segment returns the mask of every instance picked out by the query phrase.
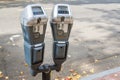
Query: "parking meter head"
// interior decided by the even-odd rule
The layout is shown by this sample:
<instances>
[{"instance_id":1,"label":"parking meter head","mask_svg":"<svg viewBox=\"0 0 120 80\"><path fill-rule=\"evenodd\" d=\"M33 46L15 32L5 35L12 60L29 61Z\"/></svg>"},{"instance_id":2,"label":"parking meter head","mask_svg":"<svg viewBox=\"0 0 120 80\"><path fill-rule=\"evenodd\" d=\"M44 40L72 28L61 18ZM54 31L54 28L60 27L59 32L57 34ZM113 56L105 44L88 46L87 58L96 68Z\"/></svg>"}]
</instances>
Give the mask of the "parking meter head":
<instances>
[{"instance_id":1,"label":"parking meter head","mask_svg":"<svg viewBox=\"0 0 120 80\"><path fill-rule=\"evenodd\" d=\"M44 10L41 6L40 4L32 4L27 6L26 6L21 15L21 24L24 37L24 45L25 59L27 63L31 69L32 76L33 75L35 75L37 70L38 70L39 66L41 65L43 61L44 49L45 43L44 45L44 40L45 34L47 23L47 16Z\"/></svg>"},{"instance_id":2,"label":"parking meter head","mask_svg":"<svg viewBox=\"0 0 120 80\"><path fill-rule=\"evenodd\" d=\"M73 23L73 19L72 14L70 8L68 4L59 4L55 5L53 10L51 19L50 24L51 24L52 32L54 40L53 47L53 59L55 64L61 66L64 61L66 60L67 56L68 49L69 43L68 41L71 30ZM60 67L59 69L56 71L59 71Z\"/></svg>"},{"instance_id":3,"label":"parking meter head","mask_svg":"<svg viewBox=\"0 0 120 80\"><path fill-rule=\"evenodd\" d=\"M56 5L55 5L52 13L52 17L50 23L52 28L53 36L54 40L57 41L67 41L69 38L70 32L73 24L73 20L72 15L70 8L68 4L58 4Z\"/></svg>"},{"instance_id":4,"label":"parking meter head","mask_svg":"<svg viewBox=\"0 0 120 80\"><path fill-rule=\"evenodd\" d=\"M21 22L22 28L24 35L24 40L31 44L32 45L33 44L37 44L43 42L44 42L45 33L48 19L47 20L47 16L44 10L41 6L40 4L31 4L33 5L29 5L26 7L25 8L22 13L21 16Z\"/></svg>"}]
</instances>

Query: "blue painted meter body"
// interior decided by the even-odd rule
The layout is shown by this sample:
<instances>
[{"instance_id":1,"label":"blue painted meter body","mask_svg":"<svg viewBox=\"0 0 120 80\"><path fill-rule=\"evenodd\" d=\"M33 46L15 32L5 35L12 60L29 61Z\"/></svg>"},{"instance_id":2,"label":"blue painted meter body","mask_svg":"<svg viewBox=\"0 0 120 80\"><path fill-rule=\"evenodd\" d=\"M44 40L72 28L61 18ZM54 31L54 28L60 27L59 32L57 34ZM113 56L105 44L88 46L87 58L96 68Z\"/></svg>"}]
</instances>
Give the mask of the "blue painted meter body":
<instances>
[{"instance_id":1,"label":"blue painted meter body","mask_svg":"<svg viewBox=\"0 0 120 80\"><path fill-rule=\"evenodd\" d=\"M68 41L71 30L73 24L73 20L70 8L68 4L59 4L55 5L52 14L53 12L52 17L50 23L51 24L52 32L54 40L53 47L53 59L56 65L60 65L65 61L67 57L67 53L69 44L69 41Z\"/></svg>"},{"instance_id":2,"label":"blue painted meter body","mask_svg":"<svg viewBox=\"0 0 120 80\"><path fill-rule=\"evenodd\" d=\"M33 4L26 6L21 15L21 23L24 39L24 45L25 59L27 63L31 69L33 71L37 71L39 67L42 63L43 62L44 48L45 44L44 43L44 39L46 30L47 22L48 18L47 20L47 16L44 10L41 6L40 4Z\"/></svg>"}]
</instances>

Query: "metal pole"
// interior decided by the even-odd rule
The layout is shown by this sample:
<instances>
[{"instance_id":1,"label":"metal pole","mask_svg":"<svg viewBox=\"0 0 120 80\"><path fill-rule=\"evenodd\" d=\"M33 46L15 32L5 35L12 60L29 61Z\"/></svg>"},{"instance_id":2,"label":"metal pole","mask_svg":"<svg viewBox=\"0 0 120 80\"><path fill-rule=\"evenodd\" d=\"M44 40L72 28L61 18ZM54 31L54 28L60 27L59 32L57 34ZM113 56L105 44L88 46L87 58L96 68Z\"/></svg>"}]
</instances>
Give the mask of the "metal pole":
<instances>
[{"instance_id":1,"label":"metal pole","mask_svg":"<svg viewBox=\"0 0 120 80\"><path fill-rule=\"evenodd\" d=\"M42 80L50 80L51 76L50 73L51 75L51 71L49 72L42 72Z\"/></svg>"}]
</instances>

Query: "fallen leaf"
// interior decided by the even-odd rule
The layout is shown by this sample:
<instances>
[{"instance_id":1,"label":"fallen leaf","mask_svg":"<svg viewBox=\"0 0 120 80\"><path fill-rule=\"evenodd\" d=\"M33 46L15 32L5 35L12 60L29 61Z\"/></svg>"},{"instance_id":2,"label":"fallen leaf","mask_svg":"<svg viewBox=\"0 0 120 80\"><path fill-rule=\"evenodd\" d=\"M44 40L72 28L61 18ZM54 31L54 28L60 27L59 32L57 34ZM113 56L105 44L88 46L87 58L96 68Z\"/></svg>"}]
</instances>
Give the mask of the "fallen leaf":
<instances>
[{"instance_id":1,"label":"fallen leaf","mask_svg":"<svg viewBox=\"0 0 120 80\"><path fill-rule=\"evenodd\" d=\"M0 74L2 74L2 71L0 71Z\"/></svg>"},{"instance_id":2,"label":"fallen leaf","mask_svg":"<svg viewBox=\"0 0 120 80\"><path fill-rule=\"evenodd\" d=\"M23 75L24 73L25 72L21 71L20 74Z\"/></svg>"},{"instance_id":3,"label":"fallen leaf","mask_svg":"<svg viewBox=\"0 0 120 80\"><path fill-rule=\"evenodd\" d=\"M94 69L90 69L90 72L93 73L94 73Z\"/></svg>"},{"instance_id":4,"label":"fallen leaf","mask_svg":"<svg viewBox=\"0 0 120 80\"><path fill-rule=\"evenodd\" d=\"M17 44L12 44L14 46Z\"/></svg>"},{"instance_id":5,"label":"fallen leaf","mask_svg":"<svg viewBox=\"0 0 120 80\"><path fill-rule=\"evenodd\" d=\"M95 62L96 63L99 61L96 59Z\"/></svg>"},{"instance_id":6,"label":"fallen leaf","mask_svg":"<svg viewBox=\"0 0 120 80\"><path fill-rule=\"evenodd\" d=\"M79 73L78 75L76 75L77 80L78 79L82 77Z\"/></svg>"},{"instance_id":7,"label":"fallen leaf","mask_svg":"<svg viewBox=\"0 0 120 80\"><path fill-rule=\"evenodd\" d=\"M75 76L70 79L72 80L79 80L75 77L77 76Z\"/></svg>"},{"instance_id":8,"label":"fallen leaf","mask_svg":"<svg viewBox=\"0 0 120 80\"><path fill-rule=\"evenodd\" d=\"M27 63L23 64L27 67L28 67L28 64Z\"/></svg>"},{"instance_id":9,"label":"fallen leaf","mask_svg":"<svg viewBox=\"0 0 120 80\"><path fill-rule=\"evenodd\" d=\"M88 67L87 63L85 66Z\"/></svg>"},{"instance_id":10,"label":"fallen leaf","mask_svg":"<svg viewBox=\"0 0 120 80\"><path fill-rule=\"evenodd\" d=\"M65 80L63 77L62 79L58 79L61 80Z\"/></svg>"},{"instance_id":11,"label":"fallen leaf","mask_svg":"<svg viewBox=\"0 0 120 80\"><path fill-rule=\"evenodd\" d=\"M70 70L71 73L75 72L75 70L71 69Z\"/></svg>"},{"instance_id":12,"label":"fallen leaf","mask_svg":"<svg viewBox=\"0 0 120 80\"><path fill-rule=\"evenodd\" d=\"M77 74L76 72L71 75L75 76L77 75Z\"/></svg>"},{"instance_id":13,"label":"fallen leaf","mask_svg":"<svg viewBox=\"0 0 120 80\"><path fill-rule=\"evenodd\" d=\"M71 76L67 76L69 77L65 78L65 80L72 80L72 77Z\"/></svg>"},{"instance_id":14,"label":"fallen leaf","mask_svg":"<svg viewBox=\"0 0 120 80\"><path fill-rule=\"evenodd\" d=\"M12 42L8 41L7 44L10 44Z\"/></svg>"},{"instance_id":15,"label":"fallen leaf","mask_svg":"<svg viewBox=\"0 0 120 80\"><path fill-rule=\"evenodd\" d=\"M10 77L6 76L5 79L8 80L9 78Z\"/></svg>"},{"instance_id":16,"label":"fallen leaf","mask_svg":"<svg viewBox=\"0 0 120 80\"><path fill-rule=\"evenodd\" d=\"M2 47L3 46L0 46L0 50Z\"/></svg>"},{"instance_id":17,"label":"fallen leaf","mask_svg":"<svg viewBox=\"0 0 120 80\"><path fill-rule=\"evenodd\" d=\"M84 75L86 72L87 71L83 71Z\"/></svg>"},{"instance_id":18,"label":"fallen leaf","mask_svg":"<svg viewBox=\"0 0 120 80\"><path fill-rule=\"evenodd\" d=\"M115 77L119 76L117 75L119 74L114 74Z\"/></svg>"},{"instance_id":19,"label":"fallen leaf","mask_svg":"<svg viewBox=\"0 0 120 80\"><path fill-rule=\"evenodd\" d=\"M118 56L115 56L116 59Z\"/></svg>"},{"instance_id":20,"label":"fallen leaf","mask_svg":"<svg viewBox=\"0 0 120 80\"><path fill-rule=\"evenodd\" d=\"M60 80L56 78L55 80Z\"/></svg>"},{"instance_id":21,"label":"fallen leaf","mask_svg":"<svg viewBox=\"0 0 120 80\"><path fill-rule=\"evenodd\" d=\"M0 78L4 77L3 76L3 74L1 70L0 72Z\"/></svg>"},{"instance_id":22,"label":"fallen leaf","mask_svg":"<svg viewBox=\"0 0 120 80\"><path fill-rule=\"evenodd\" d=\"M26 80L24 78L21 80Z\"/></svg>"}]
</instances>

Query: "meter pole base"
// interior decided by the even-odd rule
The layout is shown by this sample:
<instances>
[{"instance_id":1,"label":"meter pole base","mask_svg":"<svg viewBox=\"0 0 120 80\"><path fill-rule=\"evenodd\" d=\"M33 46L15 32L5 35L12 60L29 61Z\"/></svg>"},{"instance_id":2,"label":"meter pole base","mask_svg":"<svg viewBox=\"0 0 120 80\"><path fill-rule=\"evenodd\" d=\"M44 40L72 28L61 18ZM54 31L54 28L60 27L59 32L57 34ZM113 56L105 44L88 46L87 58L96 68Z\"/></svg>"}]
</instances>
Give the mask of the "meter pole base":
<instances>
[{"instance_id":1,"label":"meter pole base","mask_svg":"<svg viewBox=\"0 0 120 80\"><path fill-rule=\"evenodd\" d=\"M42 80L51 80L51 71L53 70L60 71L61 69L61 65L53 65L45 64L40 66L39 67L39 68L37 72L37 73L41 73L42 71Z\"/></svg>"},{"instance_id":2,"label":"meter pole base","mask_svg":"<svg viewBox=\"0 0 120 80\"><path fill-rule=\"evenodd\" d=\"M51 71L47 72L42 72L42 80L51 80L51 75L50 77Z\"/></svg>"}]
</instances>

